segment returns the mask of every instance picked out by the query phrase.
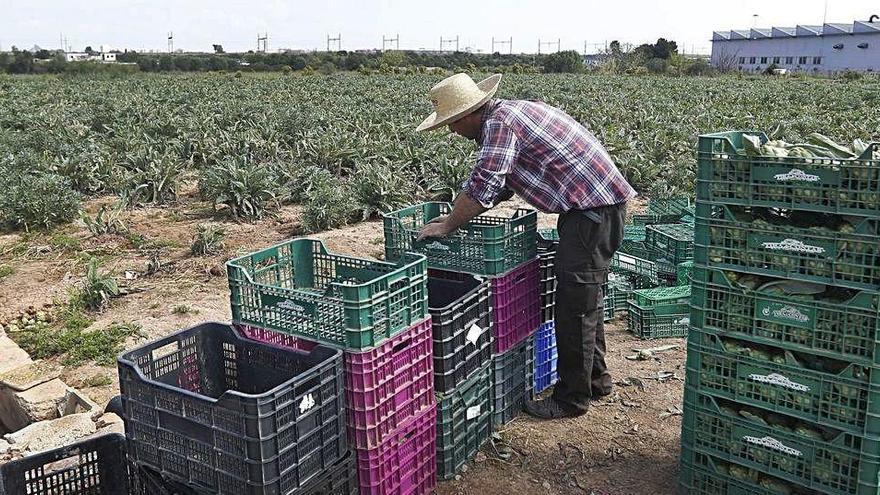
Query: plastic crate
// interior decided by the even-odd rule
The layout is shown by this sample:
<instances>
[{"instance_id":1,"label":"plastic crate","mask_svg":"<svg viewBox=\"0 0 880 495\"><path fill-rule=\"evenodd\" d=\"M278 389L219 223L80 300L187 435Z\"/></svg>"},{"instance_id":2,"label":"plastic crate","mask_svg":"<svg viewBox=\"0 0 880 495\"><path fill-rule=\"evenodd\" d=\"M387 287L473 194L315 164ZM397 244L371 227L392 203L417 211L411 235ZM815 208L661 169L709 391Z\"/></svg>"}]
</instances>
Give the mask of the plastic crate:
<instances>
[{"instance_id":1,"label":"plastic crate","mask_svg":"<svg viewBox=\"0 0 880 495\"><path fill-rule=\"evenodd\" d=\"M555 250L538 254L540 277L541 316L541 322L551 321L554 317L554 313L555 297L557 282L554 265L555 261Z\"/></svg>"},{"instance_id":2,"label":"plastic crate","mask_svg":"<svg viewBox=\"0 0 880 495\"><path fill-rule=\"evenodd\" d=\"M407 252L417 252L425 254L429 267L491 276L503 273L536 257L537 211L519 208L511 218L480 215L458 228L456 232L445 237L417 241L421 228L435 218L452 213L452 207L449 203L430 202L419 204L383 215L386 259L395 260L405 256Z\"/></svg>"},{"instance_id":3,"label":"plastic crate","mask_svg":"<svg viewBox=\"0 0 880 495\"><path fill-rule=\"evenodd\" d=\"M624 239L622 242L618 252L623 253L646 260L648 260L652 257L652 253L646 244L646 240L630 240Z\"/></svg>"},{"instance_id":4,"label":"plastic crate","mask_svg":"<svg viewBox=\"0 0 880 495\"><path fill-rule=\"evenodd\" d=\"M424 255L404 254L398 264L362 259L329 253L321 240L295 239L227 262L233 321L301 336L309 340L352 349L372 347L427 316L426 264Z\"/></svg>"},{"instance_id":5,"label":"plastic crate","mask_svg":"<svg viewBox=\"0 0 880 495\"><path fill-rule=\"evenodd\" d=\"M673 265L670 271L675 274L675 265L694 258L694 226L689 224L660 224L658 225L649 225L646 230L646 236L645 245L652 255L649 259L662 259Z\"/></svg>"},{"instance_id":6,"label":"plastic crate","mask_svg":"<svg viewBox=\"0 0 880 495\"><path fill-rule=\"evenodd\" d=\"M644 242L646 235L646 225L624 225L624 241L637 241Z\"/></svg>"},{"instance_id":7,"label":"plastic crate","mask_svg":"<svg viewBox=\"0 0 880 495\"><path fill-rule=\"evenodd\" d=\"M635 275L651 283L659 285L658 272L658 268L655 262L632 255L625 252L615 252L610 263L610 270L615 273L627 275Z\"/></svg>"},{"instance_id":8,"label":"plastic crate","mask_svg":"<svg viewBox=\"0 0 880 495\"><path fill-rule=\"evenodd\" d=\"M611 298L612 317L627 312L627 302L633 289L627 277L613 273L609 273L607 285L608 291L605 295L606 299Z\"/></svg>"},{"instance_id":9,"label":"plastic crate","mask_svg":"<svg viewBox=\"0 0 880 495\"><path fill-rule=\"evenodd\" d=\"M874 143L857 159L766 157L746 155L743 151L743 134L759 136L763 144L768 140L764 134L748 132L727 132L699 136L697 195L699 201L715 204L784 208L836 214L864 216L876 218L880 217L880 161L872 156L880 146Z\"/></svg>"},{"instance_id":10,"label":"plastic crate","mask_svg":"<svg viewBox=\"0 0 880 495\"><path fill-rule=\"evenodd\" d=\"M292 493L291 495L358 495L359 491L357 467L356 459L354 454L349 452L346 456L330 469L319 479L315 480L305 487Z\"/></svg>"},{"instance_id":11,"label":"plastic crate","mask_svg":"<svg viewBox=\"0 0 880 495\"><path fill-rule=\"evenodd\" d=\"M694 265L693 261L687 261L677 265L676 274L676 281L678 285L691 285L691 276L694 269Z\"/></svg>"},{"instance_id":12,"label":"plastic crate","mask_svg":"<svg viewBox=\"0 0 880 495\"><path fill-rule=\"evenodd\" d=\"M492 430L491 389L491 366L488 362L484 367L457 388L449 393L437 396L437 469L438 477L442 479L452 479L469 460L473 459L479 449L489 438Z\"/></svg>"},{"instance_id":13,"label":"plastic crate","mask_svg":"<svg viewBox=\"0 0 880 495\"><path fill-rule=\"evenodd\" d=\"M767 212L748 213L733 210L728 207L698 204L694 262L704 266L710 264L716 268L860 289L880 290L880 244L877 240L880 235L880 220L862 219L851 225L844 225L838 231L822 227L800 228L789 224L791 219ZM839 221L842 219L817 219L816 223Z\"/></svg>"},{"instance_id":14,"label":"plastic crate","mask_svg":"<svg viewBox=\"0 0 880 495\"><path fill-rule=\"evenodd\" d=\"M629 330L638 337L642 339L675 338L687 336L690 319L690 313L674 314L666 314L658 315L654 313L654 309L642 307L629 300L627 304L628 324Z\"/></svg>"},{"instance_id":15,"label":"plastic crate","mask_svg":"<svg viewBox=\"0 0 880 495\"><path fill-rule=\"evenodd\" d=\"M357 450L358 476L361 495L426 495L431 493L436 484L436 457L437 409L435 405L403 425L380 445L374 448Z\"/></svg>"},{"instance_id":16,"label":"plastic crate","mask_svg":"<svg viewBox=\"0 0 880 495\"><path fill-rule=\"evenodd\" d=\"M822 495L822 493L760 472L756 470L730 463L695 451L685 443L682 447L682 458L679 482L680 489L679 493L683 495Z\"/></svg>"},{"instance_id":17,"label":"plastic crate","mask_svg":"<svg viewBox=\"0 0 880 495\"><path fill-rule=\"evenodd\" d=\"M380 444L388 435L392 435L404 423L433 405L434 387L432 321L429 317L374 348L363 352L344 352L347 416L349 439L354 448L361 449L372 448Z\"/></svg>"},{"instance_id":18,"label":"plastic crate","mask_svg":"<svg viewBox=\"0 0 880 495\"><path fill-rule=\"evenodd\" d=\"M217 323L205 323L152 342L119 356L118 367L129 455L133 461L160 472L164 477L217 493L242 494L287 493L306 484L334 464L345 454L347 442L344 434L342 352L326 346L317 346L309 352L297 351L251 341L239 336L230 326Z\"/></svg>"},{"instance_id":19,"label":"plastic crate","mask_svg":"<svg viewBox=\"0 0 880 495\"><path fill-rule=\"evenodd\" d=\"M492 317L490 303L490 282L469 274L430 269L428 282L429 308L433 322L434 369L434 385L435 393L445 393L451 391L478 370L491 361L492 347Z\"/></svg>"},{"instance_id":20,"label":"plastic crate","mask_svg":"<svg viewBox=\"0 0 880 495\"><path fill-rule=\"evenodd\" d=\"M133 466L130 467L132 474L131 480L134 487L130 493L135 495L209 495L211 492L203 490L198 490L181 482L163 478L160 473L144 466Z\"/></svg>"},{"instance_id":21,"label":"plastic crate","mask_svg":"<svg viewBox=\"0 0 880 495\"><path fill-rule=\"evenodd\" d=\"M716 334L691 328L689 333L686 383L703 393L742 404L796 417L812 423L817 423L861 436L880 436L880 397L879 368L840 361L828 361L818 362L812 357L729 339L723 339ZM813 362L813 368L796 364L799 360ZM829 372L815 369L829 363Z\"/></svg>"},{"instance_id":22,"label":"plastic crate","mask_svg":"<svg viewBox=\"0 0 880 495\"><path fill-rule=\"evenodd\" d=\"M549 251L555 251L558 245L559 237L557 229L539 229L537 232L537 237L538 253Z\"/></svg>"},{"instance_id":23,"label":"plastic crate","mask_svg":"<svg viewBox=\"0 0 880 495\"><path fill-rule=\"evenodd\" d=\"M63 447L35 454L0 465L0 494L17 495L128 495L130 479L128 467L125 456L125 437L120 434L106 434Z\"/></svg>"},{"instance_id":24,"label":"plastic crate","mask_svg":"<svg viewBox=\"0 0 880 495\"><path fill-rule=\"evenodd\" d=\"M539 260L533 260L501 276L492 278L491 285L493 321L493 354L502 353L523 341L537 329L540 324L541 310Z\"/></svg>"},{"instance_id":25,"label":"plastic crate","mask_svg":"<svg viewBox=\"0 0 880 495\"><path fill-rule=\"evenodd\" d=\"M694 449L714 456L824 493L839 495L862 494L877 494L880 489L880 440L864 438L773 413L767 413L703 395L687 387L685 394L682 437L689 439Z\"/></svg>"},{"instance_id":26,"label":"plastic crate","mask_svg":"<svg viewBox=\"0 0 880 495\"><path fill-rule=\"evenodd\" d=\"M530 338L501 354L493 355L492 391L493 428L497 428L513 420L523 408L525 401L533 397L534 380L533 376L534 368L534 338Z\"/></svg>"},{"instance_id":27,"label":"plastic crate","mask_svg":"<svg viewBox=\"0 0 880 495\"><path fill-rule=\"evenodd\" d=\"M874 366L880 365L880 294L867 291L843 291L833 288L815 296L793 296L768 288L762 289L746 288L730 280L722 271L697 267L694 272L693 291L693 325L736 338L821 356Z\"/></svg>"},{"instance_id":28,"label":"plastic crate","mask_svg":"<svg viewBox=\"0 0 880 495\"><path fill-rule=\"evenodd\" d=\"M691 296L691 285L686 286L666 287L647 289L642 289L633 291L632 298L633 302L639 307L651 310L653 314L658 316L671 314L676 315L684 314L689 312L689 308Z\"/></svg>"},{"instance_id":29,"label":"plastic crate","mask_svg":"<svg viewBox=\"0 0 880 495\"><path fill-rule=\"evenodd\" d=\"M551 387L558 381L557 365L558 357L558 352L556 344L555 323L551 321L541 325L534 337L534 384L533 388L536 395Z\"/></svg>"}]
</instances>

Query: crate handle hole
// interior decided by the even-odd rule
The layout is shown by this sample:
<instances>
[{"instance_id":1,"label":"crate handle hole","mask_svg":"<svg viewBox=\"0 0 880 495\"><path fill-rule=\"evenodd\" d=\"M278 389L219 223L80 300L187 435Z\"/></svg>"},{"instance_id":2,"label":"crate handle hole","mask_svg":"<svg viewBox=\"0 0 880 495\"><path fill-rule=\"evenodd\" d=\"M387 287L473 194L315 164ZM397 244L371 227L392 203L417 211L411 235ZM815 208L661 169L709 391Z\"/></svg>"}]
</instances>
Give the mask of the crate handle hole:
<instances>
[{"instance_id":1,"label":"crate handle hole","mask_svg":"<svg viewBox=\"0 0 880 495\"><path fill-rule=\"evenodd\" d=\"M176 353L180 350L180 346L178 342L172 342L152 350L151 352L152 360L154 361L166 356Z\"/></svg>"}]
</instances>

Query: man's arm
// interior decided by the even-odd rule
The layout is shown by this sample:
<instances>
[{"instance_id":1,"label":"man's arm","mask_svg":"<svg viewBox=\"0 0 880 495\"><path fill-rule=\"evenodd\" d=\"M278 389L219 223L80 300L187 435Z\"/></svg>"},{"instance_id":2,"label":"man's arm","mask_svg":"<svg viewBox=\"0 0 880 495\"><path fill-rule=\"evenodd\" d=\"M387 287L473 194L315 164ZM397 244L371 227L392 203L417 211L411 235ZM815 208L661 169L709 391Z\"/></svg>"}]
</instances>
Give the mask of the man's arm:
<instances>
[{"instance_id":1,"label":"man's arm","mask_svg":"<svg viewBox=\"0 0 880 495\"><path fill-rule=\"evenodd\" d=\"M488 210L479 203L471 199L466 193L460 193L455 200L452 212L446 216L438 218L424 226L420 233L419 240L429 237L443 237L454 231L480 214Z\"/></svg>"}]
</instances>

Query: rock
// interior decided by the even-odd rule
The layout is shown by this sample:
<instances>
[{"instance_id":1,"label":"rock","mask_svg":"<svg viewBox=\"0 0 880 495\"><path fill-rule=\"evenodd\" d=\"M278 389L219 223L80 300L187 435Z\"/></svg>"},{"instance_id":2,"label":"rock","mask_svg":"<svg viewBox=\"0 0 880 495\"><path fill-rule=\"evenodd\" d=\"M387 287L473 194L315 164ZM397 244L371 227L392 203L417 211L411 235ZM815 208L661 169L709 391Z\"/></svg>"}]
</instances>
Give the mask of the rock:
<instances>
[{"instance_id":1,"label":"rock","mask_svg":"<svg viewBox=\"0 0 880 495\"><path fill-rule=\"evenodd\" d=\"M74 414L51 420L34 423L18 431L6 435L4 439L16 448L34 453L43 451L67 445L72 443L95 432L96 426L89 414Z\"/></svg>"},{"instance_id":2,"label":"rock","mask_svg":"<svg viewBox=\"0 0 880 495\"><path fill-rule=\"evenodd\" d=\"M112 432L124 434L124 422L119 416L113 413L106 413L97 418L96 423L97 430L101 433L108 433Z\"/></svg>"},{"instance_id":3,"label":"rock","mask_svg":"<svg viewBox=\"0 0 880 495\"><path fill-rule=\"evenodd\" d=\"M86 395L74 388L68 387L66 391L64 403L59 409L59 416L72 414L87 413L95 420L104 413L96 403L95 403Z\"/></svg>"},{"instance_id":4,"label":"rock","mask_svg":"<svg viewBox=\"0 0 880 495\"><path fill-rule=\"evenodd\" d=\"M32 362L27 353L23 350L13 341L6 335L0 337L0 372L3 372L21 367Z\"/></svg>"},{"instance_id":5,"label":"rock","mask_svg":"<svg viewBox=\"0 0 880 495\"><path fill-rule=\"evenodd\" d=\"M17 391L5 387L0 390L0 417L7 428L13 432L35 422L54 419L60 416L59 409L66 401L68 388L64 382L57 378L23 391Z\"/></svg>"},{"instance_id":6,"label":"rock","mask_svg":"<svg viewBox=\"0 0 880 495\"><path fill-rule=\"evenodd\" d=\"M10 450L11 446L6 440L0 439L0 455L6 454L9 450Z\"/></svg>"},{"instance_id":7,"label":"rock","mask_svg":"<svg viewBox=\"0 0 880 495\"><path fill-rule=\"evenodd\" d=\"M26 391L36 386L59 377L61 373L61 367L55 364L47 361L37 361L20 367L2 372L0 372L0 387L7 387L17 391Z\"/></svg>"},{"instance_id":8,"label":"rock","mask_svg":"<svg viewBox=\"0 0 880 495\"><path fill-rule=\"evenodd\" d=\"M474 458L474 462L478 463L483 462L487 460L487 456L482 452L477 452L477 453Z\"/></svg>"},{"instance_id":9,"label":"rock","mask_svg":"<svg viewBox=\"0 0 880 495\"><path fill-rule=\"evenodd\" d=\"M549 490L551 487L550 483L548 481L544 481L542 484L542 487L547 490Z\"/></svg>"},{"instance_id":10,"label":"rock","mask_svg":"<svg viewBox=\"0 0 880 495\"><path fill-rule=\"evenodd\" d=\"M225 268L221 265L215 265L210 268L209 273L214 276L218 277L225 276L226 274Z\"/></svg>"}]
</instances>

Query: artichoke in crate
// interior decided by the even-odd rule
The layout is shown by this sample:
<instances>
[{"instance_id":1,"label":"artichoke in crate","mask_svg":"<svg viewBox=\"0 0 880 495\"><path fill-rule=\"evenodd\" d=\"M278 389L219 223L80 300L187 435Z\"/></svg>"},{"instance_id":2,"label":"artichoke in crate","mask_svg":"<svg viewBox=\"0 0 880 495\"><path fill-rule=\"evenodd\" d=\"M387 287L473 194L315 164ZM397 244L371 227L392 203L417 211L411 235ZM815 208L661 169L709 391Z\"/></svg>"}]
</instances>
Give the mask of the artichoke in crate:
<instances>
[{"instance_id":1,"label":"artichoke in crate","mask_svg":"<svg viewBox=\"0 0 880 495\"><path fill-rule=\"evenodd\" d=\"M729 473L731 477L741 480L754 483L758 481L759 474L756 470L737 465L729 465Z\"/></svg>"},{"instance_id":2,"label":"artichoke in crate","mask_svg":"<svg viewBox=\"0 0 880 495\"><path fill-rule=\"evenodd\" d=\"M795 493L792 488L788 483L777 479L764 476L759 480L759 486L770 492L780 495L792 495Z\"/></svg>"}]
</instances>

